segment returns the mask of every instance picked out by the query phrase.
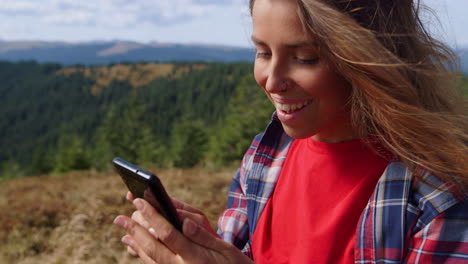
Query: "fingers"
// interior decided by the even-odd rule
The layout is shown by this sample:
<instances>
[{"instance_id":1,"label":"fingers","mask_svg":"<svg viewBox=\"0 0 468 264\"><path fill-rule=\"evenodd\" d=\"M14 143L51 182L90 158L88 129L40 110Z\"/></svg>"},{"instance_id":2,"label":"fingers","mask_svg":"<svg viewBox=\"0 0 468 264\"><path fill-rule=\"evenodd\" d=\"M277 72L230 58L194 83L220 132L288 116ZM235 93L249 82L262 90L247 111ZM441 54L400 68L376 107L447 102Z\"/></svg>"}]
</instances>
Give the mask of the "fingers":
<instances>
[{"instance_id":1,"label":"fingers","mask_svg":"<svg viewBox=\"0 0 468 264\"><path fill-rule=\"evenodd\" d=\"M122 237L122 242L125 244L127 244L127 253L133 257L138 257L146 264L157 264L157 262L156 262L149 257L146 253L141 250L136 249L136 250L131 247L136 247L138 246L132 239L129 235L125 235L127 236ZM131 244L132 246L128 245ZM139 253L136 252L139 251Z\"/></svg>"},{"instance_id":2,"label":"fingers","mask_svg":"<svg viewBox=\"0 0 468 264\"><path fill-rule=\"evenodd\" d=\"M148 221L150 227L149 230L152 234L167 246L171 251L179 254L183 257L185 256L189 257L194 255L194 244L191 242L182 234L170 223L162 216L148 203L142 199L135 199L134 204L141 213L144 218Z\"/></svg>"},{"instance_id":3,"label":"fingers","mask_svg":"<svg viewBox=\"0 0 468 264\"><path fill-rule=\"evenodd\" d=\"M141 226L136 222L126 216L118 216L114 221L114 223L122 227L126 230L128 234L122 238L122 242L129 246L145 263L180 263L180 257L176 255L151 234L149 233L147 229Z\"/></svg>"},{"instance_id":4,"label":"fingers","mask_svg":"<svg viewBox=\"0 0 468 264\"><path fill-rule=\"evenodd\" d=\"M182 221L186 218L189 218L198 224L202 226L206 225L205 224L205 217L202 215L194 213L180 209L177 209L177 214L178 212L179 217Z\"/></svg>"},{"instance_id":5,"label":"fingers","mask_svg":"<svg viewBox=\"0 0 468 264\"><path fill-rule=\"evenodd\" d=\"M179 209L187 211L192 213L204 215L204 213L200 210L189 205L178 200L171 198L171 200L174 205L176 209Z\"/></svg>"},{"instance_id":6,"label":"fingers","mask_svg":"<svg viewBox=\"0 0 468 264\"><path fill-rule=\"evenodd\" d=\"M196 208L190 206L182 202L172 198L171 199L177 211L179 217L182 223L184 218L188 217L195 222L200 225L204 227L208 230L213 234L217 233L212 229L208 219L203 213L203 212ZM132 215L132 219L138 222L142 226L149 229L149 225L142 215L140 211L135 211ZM131 192L127 192L126 199L133 202L134 198Z\"/></svg>"},{"instance_id":7,"label":"fingers","mask_svg":"<svg viewBox=\"0 0 468 264\"><path fill-rule=\"evenodd\" d=\"M182 222L183 222L185 218L188 218L193 221L197 224L206 229L207 231L216 236L218 236L216 233L212 228L207 218L203 215L197 214L199 213L194 213L178 209L177 212Z\"/></svg>"},{"instance_id":8,"label":"fingers","mask_svg":"<svg viewBox=\"0 0 468 264\"><path fill-rule=\"evenodd\" d=\"M183 233L192 241L206 248L214 251L218 253L221 257L223 263L238 263L253 264L255 263L251 260L232 244L228 243L199 226L194 222L188 218L185 218L183 225ZM218 261L217 263L222 263Z\"/></svg>"},{"instance_id":9,"label":"fingers","mask_svg":"<svg viewBox=\"0 0 468 264\"><path fill-rule=\"evenodd\" d=\"M133 194L132 193L128 191L126 195L126 199L130 201L131 202L133 202L134 198Z\"/></svg>"},{"instance_id":10,"label":"fingers","mask_svg":"<svg viewBox=\"0 0 468 264\"><path fill-rule=\"evenodd\" d=\"M211 233L189 218L201 219L198 213L186 212L183 227L183 235L148 203L142 199L135 199L133 202L147 223L147 227L140 225L137 221L125 216L119 216L113 221L118 225L126 229L128 234L121 240L126 244L140 257L145 264L153 264L157 263L166 264L181 264L188 260L196 260L197 263L254 263L234 246L224 241ZM132 217L136 219L140 218L139 213L135 213Z\"/></svg>"},{"instance_id":11,"label":"fingers","mask_svg":"<svg viewBox=\"0 0 468 264\"><path fill-rule=\"evenodd\" d=\"M213 230L208 219L204 213L200 210L182 202L171 198L171 199L173 203L177 209L177 212L182 222L186 217L187 217L208 230L211 233L217 236L216 232Z\"/></svg>"},{"instance_id":12,"label":"fingers","mask_svg":"<svg viewBox=\"0 0 468 264\"><path fill-rule=\"evenodd\" d=\"M150 228L150 226L147 220L142 216L141 212L137 210L138 211L134 211L131 217L131 219L135 221L140 225L145 228L148 229Z\"/></svg>"},{"instance_id":13,"label":"fingers","mask_svg":"<svg viewBox=\"0 0 468 264\"><path fill-rule=\"evenodd\" d=\"M138 257L138 255L135 250L134 250L129 246L127 246L127 253L132 256L134 257Z\"/></svg>"},{"instance_id":14,"label":"fingers","mask_svg":"<svg viewBox=\"0 0 468 264\"><path fill-rule=\"evenodd\" d=\"M203 228L189 218L185 218L183 225L183 231L184 235L194 242L207 248L212 249L219 252L226 250L226 248L230 246L230 244L224 241L217 236Z\"/></svg>"},{"instance_id":15,"label":"fingers","mask_svg":"<svg viewBox=\"0 0 468 264\"><path fill-rule=\"evenodd\" d=\"M128 235L127 235L122 238L122 242L128 245L127 247L127 251L133 256L138 257L146 264L157 264L157 262L156 262L147 255L146 254L146 253L141 250L138 249L137 246L136 242ZM136 252L138 251L139 253Z\"/></svg>"}]
</instances>

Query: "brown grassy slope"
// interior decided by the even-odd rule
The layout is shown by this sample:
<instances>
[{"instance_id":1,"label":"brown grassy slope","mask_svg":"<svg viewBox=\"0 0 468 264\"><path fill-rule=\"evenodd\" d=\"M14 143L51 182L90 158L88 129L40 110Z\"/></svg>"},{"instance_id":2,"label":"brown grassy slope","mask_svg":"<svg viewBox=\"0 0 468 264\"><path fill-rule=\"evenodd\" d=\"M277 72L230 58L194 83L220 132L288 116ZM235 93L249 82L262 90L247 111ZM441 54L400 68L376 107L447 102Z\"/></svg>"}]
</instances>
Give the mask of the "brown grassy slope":
<instances>
[{"instance_id":1,"label":"brown grassy slope","mask_svg":"<svg viewBox=\"0 0 468 264\"><path fill-rule=\"evenodd\" d=\"M106 66L98 66L82 68L72 67L64 68L57 72L59 74L68 75L76 73L82 73L85 77L94 79L97 82L90 88L92 95L99 95L104 87L108 86L113 81L127 81L134 87L138 87L150 83L150 82L159 78L178 78L189 71L189 66L179 67L175 70L175 64L153 63L142 63L140 64L118 64ZM191 65L193 70L201 70L207 67L206 65L200 64Z\"/></svg>"},{"instance_id":2,"label":"brown grassy slope","mask_svg":"<svg viewBox=\"0 0 468 264\"><path fill-rule=\"evenodd\" d=\"M125 253L124 247L119 241L124 232L111 223L118 214L131 214L133 207L125 198L126 188L116 173L74 172L69 174L16 179L0 183L0 263L140 263ZM217 173L194 169L192 170L171 170L159 171L158 174L171 196L191 204L203 210L213 225L225 206L229 183L234 171L229 171Z\"/></svg>"}]
</instances>

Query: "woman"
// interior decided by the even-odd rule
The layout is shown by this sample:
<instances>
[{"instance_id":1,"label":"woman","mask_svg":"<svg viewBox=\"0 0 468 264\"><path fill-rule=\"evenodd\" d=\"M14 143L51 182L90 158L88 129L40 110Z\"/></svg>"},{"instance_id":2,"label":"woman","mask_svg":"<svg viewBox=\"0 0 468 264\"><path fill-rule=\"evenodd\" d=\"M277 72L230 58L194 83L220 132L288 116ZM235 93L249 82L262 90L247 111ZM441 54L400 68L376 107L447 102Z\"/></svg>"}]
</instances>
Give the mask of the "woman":
<instances>
[{"instance_id":1,"label":"woman","mask_svg":"<svg viewBox=\"0 0 468 264\"><path fill-rule=\"evenodd\" d=\"M227 209L220 218L218 236L210 228L201 211L176 201L180 216L184 219L183 234L176 231L142 199L133 200L137 210L131 218L120 216L114 221L129 232L122 240L146 263L280 263L468 263L468 209L467 196L468 178L466 102L457 93L445 68L450 62L450 52L426 33L418 17L418 5L409 0L251 0L250 5L253 22L252 39L257 49L254 76L276 108L271 122L264 133L255 138L232 182Z\"/></svg>"}]
</instances>

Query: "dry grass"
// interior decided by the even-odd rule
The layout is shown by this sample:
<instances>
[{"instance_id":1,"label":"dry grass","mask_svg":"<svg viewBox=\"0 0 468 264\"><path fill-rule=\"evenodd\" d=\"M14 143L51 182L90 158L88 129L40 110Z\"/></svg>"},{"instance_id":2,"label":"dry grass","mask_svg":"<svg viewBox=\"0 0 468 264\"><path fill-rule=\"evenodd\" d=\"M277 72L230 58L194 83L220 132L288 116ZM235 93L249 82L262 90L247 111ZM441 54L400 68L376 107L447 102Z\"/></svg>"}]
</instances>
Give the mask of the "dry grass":
<instances>
[{"instance_id":1,"label":"dry grass","mask_svg":"<svg viewBox=\"0 0 468 264\"><path fill-rule=\"evenodd\" d=\"M134 87L138 87L150 83L150 82L159 78L178 78L189 71L189 67L180 67L174 72L175 66L174 64L153 63L147 63L145 64L117 64L110 66L91 67L81 68L72 67L64 68L57 72L58 74L69 75L75 73L82 73L85 77L94 79L97 82L90 88L92 95L99 95L104 87L108 86L113 81L127 81ZM207 67L201 64L199 65L193 65L193 70L201 70Z\"/></svg>"},{"instance_id":2,"label":"dry grass","mask_svg":"<svg viewBox=\"0 0 468 264\"><path fill-rule=\"evenodd\" d=\"M120 214L131 214L133 207L124 197L127 190L117 174L113 173L90 172L74 172L62 175L48 175L39 177L15 179L0 183L0 263L138 263L137 260L127 255L120 241L123 231L112 224L113 219ZM210 172L203 170L194 169L192 170L167 170L157 172L170 195L193 205L203 210L213 225L225 206L229 183L234 171L218 172Z\"/></svg>"}]
</instances>

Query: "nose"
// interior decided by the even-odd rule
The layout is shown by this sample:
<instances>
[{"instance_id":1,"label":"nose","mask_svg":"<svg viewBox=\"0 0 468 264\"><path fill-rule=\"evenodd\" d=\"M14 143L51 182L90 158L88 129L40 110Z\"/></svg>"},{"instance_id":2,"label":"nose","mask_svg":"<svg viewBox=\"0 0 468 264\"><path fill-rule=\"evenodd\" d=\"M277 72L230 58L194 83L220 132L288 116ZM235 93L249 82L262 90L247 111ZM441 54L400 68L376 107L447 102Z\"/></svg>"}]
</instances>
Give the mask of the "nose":
<instances>
[{"instance_id":1,"label":"nose","mask_svg":"<svg viewBox=\"0 0 468 264\"><path fill-rule=\"evenodd\" d=\"M286 87L285 88L285 84L288 78L287 77L287 73L286 64L282 63L280 60L276 59L272 59L268 64L266 72L266 77L265 90L270 93L279 93L284 91Z\"/></svg>"}]
</instances>

